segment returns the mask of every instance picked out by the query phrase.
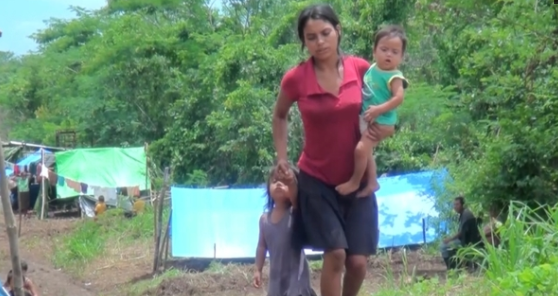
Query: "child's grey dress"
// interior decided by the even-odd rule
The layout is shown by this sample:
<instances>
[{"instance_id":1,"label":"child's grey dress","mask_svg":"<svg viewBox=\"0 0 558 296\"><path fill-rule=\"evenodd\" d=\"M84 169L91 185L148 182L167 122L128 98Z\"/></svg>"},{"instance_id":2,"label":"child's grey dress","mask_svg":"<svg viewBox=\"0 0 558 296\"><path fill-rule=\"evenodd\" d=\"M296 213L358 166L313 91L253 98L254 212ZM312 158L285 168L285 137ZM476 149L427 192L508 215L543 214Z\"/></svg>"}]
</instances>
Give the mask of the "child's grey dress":
<instances>
[{"instance_id":1,"label":"child's grey dress","mask_svg":"<svg viewBox=\"0 0 558 296\"><path fill-rule=\"evenodd\" d=\"M262 217L262 226L264 238L269 254L270 269L268 291L268 296L310 296L315 294L310 285L310 275L308 263L303 250L294 250L291 243L291 215L288 211L278 223L271 223L271 213L264 213Z\"/></svg>"}]
</instances>

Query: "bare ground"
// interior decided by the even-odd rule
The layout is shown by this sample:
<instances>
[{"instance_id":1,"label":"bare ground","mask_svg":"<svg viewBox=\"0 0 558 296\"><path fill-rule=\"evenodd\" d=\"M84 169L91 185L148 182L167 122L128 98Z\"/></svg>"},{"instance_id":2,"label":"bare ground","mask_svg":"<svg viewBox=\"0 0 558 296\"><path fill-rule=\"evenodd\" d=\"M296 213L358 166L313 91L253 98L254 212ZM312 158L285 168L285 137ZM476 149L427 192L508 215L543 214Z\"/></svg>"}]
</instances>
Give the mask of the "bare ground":
<instances>
[{"instance_id":1,"label":"bare ground","mask_svg":"<svg viewBox=\"0 0 558 296\"><path fill-rule=\"evenodd\" d=\"M75 224L76 220L48 220L40 221L33 218L23 219L21 235L19 243L20 255L21 259L26 261L29 266L28 277L37 285L40 295L67 296L92 296L96 294L88 290L84 284L79 282L53 267L50 258L53 253L53 238L63 233L71 230ZM0 274L3 281L11 268L9 244L3 215L0 215L0 243Z\"/></svg>"},{"instance_id":2,"label":"bare ground","mask_svg":"<svg viewBox=\"0 0 558 296\"><path fill-rule=\"evenodd\" d=\"M143 296L188 296L192 295L237 296L266 296L266 287L259 289L253 288L251 284L253 270L251 266L227 265L220 270L216 270L204 273L187 273L180 277L165 279L155 288L145 291ZM429 256L418 251L404 254L400 252L372 257L369 261L368 268L368 273L362 290L371 293L375 291L388 280L408 282L422 278L428 278L445 274L445 268L440 262L440 258ZM320 274L319 270L313 270L312 275L312 286L318 292Z\"/></svg>"},{"instance_id":3,"label":"bare ground","mask_svg":"<svg viewBox=\"0 0 558 296\"><path fill-rule=\"evenodd\" d=\"M102 258L96 259L79 273L70 275L53 267L51 258L54 253L56 239L74 228L79 219L52 219L41 221L34 218L24 219L19 245L22 259L29 264L29 276L38 286L41 295L72 296L115 295L130 295L127 288L135 283L151 278L152 254L152 246L130 246L122 244L117 240L112 242ZM252 266L228 265L218 269L202 273L190 272L177 277L165 279L159 285L144 292L143 296L174 296L197 295L232 296L249 295L254 296L265 295L265 288L255 289L251 287ZM414 273L418 277L430 277L443 274L445 269L440 258L429 256L419 251L406 253L398 252L393 254L381 255L370 258L367 277L363 289L367 292L375 291L388 280L407 281L409 276ZM8 240L5 230L0 230L0 275L3 279L11 267ZM319 290L319 270L315 270L311 276L314 289ZM5 229L4 217L0 214L0 228Z\"/></svg>"}]
</instances>

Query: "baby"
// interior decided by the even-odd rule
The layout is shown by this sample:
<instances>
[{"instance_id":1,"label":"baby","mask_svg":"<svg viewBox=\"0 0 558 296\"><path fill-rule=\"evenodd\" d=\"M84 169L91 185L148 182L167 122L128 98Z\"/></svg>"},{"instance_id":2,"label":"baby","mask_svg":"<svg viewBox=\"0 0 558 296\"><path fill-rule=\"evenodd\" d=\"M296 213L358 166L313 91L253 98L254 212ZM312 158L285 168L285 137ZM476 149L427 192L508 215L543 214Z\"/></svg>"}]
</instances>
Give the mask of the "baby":
<instances>
[{"instance_id":1,"label":"baby","mask_svg":"<svg viewBox=\"0 0 558 296\"><path fill-rule=\"evenodd\" d=\"M397 26L387 26L378 31L375 36L373 54L375 62L364 75L363 82L363 101L360 119L361 139L356 146L354 159L355 163L353 174L350 180L336 187L337 191L342 195L348 195L358 190L363 176L368 166L369 180L367 186L363 191L359 192L359 196L366 196L380 189L377 180L376 164L373 156L373 150L383 140L393 135L395 131L394 127L397 121L396 109L404 100L404 90L407 86L407 82L402 73L398 68L402 60L407 44L407 40L403 29Z\"/></svg>"}]
</instances>

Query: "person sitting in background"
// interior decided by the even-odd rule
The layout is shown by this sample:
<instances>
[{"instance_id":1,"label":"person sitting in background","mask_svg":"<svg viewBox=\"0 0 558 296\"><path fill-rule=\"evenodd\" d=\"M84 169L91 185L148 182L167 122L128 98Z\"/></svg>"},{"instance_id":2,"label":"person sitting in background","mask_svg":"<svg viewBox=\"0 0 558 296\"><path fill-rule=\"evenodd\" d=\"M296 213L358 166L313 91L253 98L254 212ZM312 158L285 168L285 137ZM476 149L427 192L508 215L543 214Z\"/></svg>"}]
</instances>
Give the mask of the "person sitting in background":
<instances>
[{"instance_id":1,"label":"person sitting in background","mask_svg":"<svg viewBox=\"0 0 558 296\"><path fill-rule=\"evenodd\" d=\"M143 213L145 206L145 202L141 199L139 195L135 195L134 197L133 210L134 215L138 215L143 214Z\"/></svg>"},{"instance_id":2,"label":"person sitting in background","mask_svg":"<svg viewBox=\"0 0 558 296\"><path fill-rule=\"evenodd\" d=\"M102 214L106 211L106 207L105 200L103 195L98 196L98 200L95 207L95 218Z\"/></svg>"},{"instance_id":3,"label":"person sitting in background","mask_svg":"<svg viewBox=\"0 0 558 296\"><path fill-rule=\"evenodd\" d=\"M463 226L465 222L471 219L475 219L475 217L471 211L465 207L465 202L463 197L460 196L454 199L454 209L459 215L459 225L458 232L452 236L445 238L440 248L440 251L443 259L447 262L449 259L449 251L452 249L459 248L462 244L460 238L462 234Z\"/></svg>"},{"instance_id":4,"label":"person sitting in background","mask_svg":"<svg viewBox=\"0 0 558 296\"><path fill-rule=\"evenodd\" d=\"M23 275L23 285L24 295L27 296L39 296L37 289L34 284L26 275L28 270L28 266L26 262L25 261L21 261L21 267ZM13 279L13 272L11 269L8 274L8 276L3 286L8 292L11 296L15 295Z\"/></svg>"}]
</instances>

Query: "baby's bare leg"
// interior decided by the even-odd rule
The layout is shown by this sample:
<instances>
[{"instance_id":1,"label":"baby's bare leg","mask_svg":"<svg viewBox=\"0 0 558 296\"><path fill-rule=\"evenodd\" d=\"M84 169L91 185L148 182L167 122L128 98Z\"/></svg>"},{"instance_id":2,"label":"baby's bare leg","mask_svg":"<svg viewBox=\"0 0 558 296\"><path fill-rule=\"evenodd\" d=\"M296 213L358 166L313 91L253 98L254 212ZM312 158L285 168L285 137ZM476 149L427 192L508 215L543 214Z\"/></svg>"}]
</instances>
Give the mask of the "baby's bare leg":
<instances>
[{"instance_id":1,"label":"baby's bare leg","mask_svg":"<svg viewBox=\"0 0 558 296\"><path fill-rule=\"evenodd\" d=\"M342 184L336 187L336 190L342 195L347 195L352 193L358 190L361 181L364 174L366 170L370 165L368 165L372 150L377 144L368 137L363 133L360 140L357 145L355 149L354 158L354 169L353 174L351 178L348 182ZM373 168L375 171L375 164Z\"/></svg>"},{"instance_id":2,"label":"baby's bare leg","mask_svg":"<svg viewBox=\"0 0 558 296\"><path fill-rule=\"evenodd\" d=\"M366 197L373 193L374 192L378 191L380 186L377 180L377 173L375 159L373 155L373 150L368 160L367 171L366 169L368 178L366 187L363 188L357 193L357 197Z\"/></svg>"}]
</instances>

